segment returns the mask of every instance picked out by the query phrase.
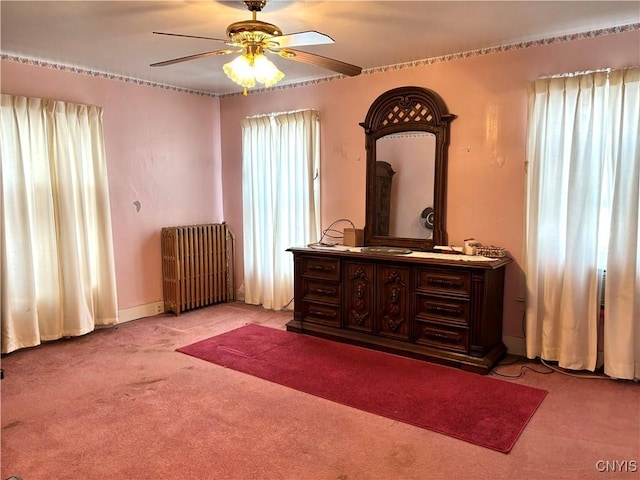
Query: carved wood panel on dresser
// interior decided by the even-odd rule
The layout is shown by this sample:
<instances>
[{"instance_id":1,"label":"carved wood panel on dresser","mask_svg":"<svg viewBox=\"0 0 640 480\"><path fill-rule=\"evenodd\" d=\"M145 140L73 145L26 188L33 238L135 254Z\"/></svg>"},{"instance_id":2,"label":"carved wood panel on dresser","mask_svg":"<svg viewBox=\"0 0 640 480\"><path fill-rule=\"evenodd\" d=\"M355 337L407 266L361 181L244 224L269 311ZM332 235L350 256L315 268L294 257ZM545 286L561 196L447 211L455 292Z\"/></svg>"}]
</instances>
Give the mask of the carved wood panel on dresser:
<instances>
[{"instance_id":1,"label":"carved wood panel on dresser","mask_svg":"<svg viewBox=\"0 0 640 480\"><path fill-rule=\"evenodd\" d=\"M374 312L375 292L373 280L374 280L374 265L369 263L349 261L345 261L345 281L347 285L345 297L345 328L371 333L375 330L373 326Z\"/></svg>"},{"instance_id":2,"label":"carved wood panel on dresser","mask_svg":"<svg viewBox=\"0 0 640 480\"><path fill-rule=\"evenodd\" d=\"M408 341L410 337L409 325L410 321L409 300L410 272L408 267L391 264L376 264L377 275L377 289L378 297L376 318L379 318L379 325L378 334L385 337Z\"/></svg>"},{"instance_id":3,"label":"carved wood panel on dresser","mask_svg":"<svg viewBox=\"0 0 640 480\"><path fill-rule=\"evenodd\" d=\"M511 260L507 258L482 262L436 260L411 256L358 253L339 250L304 248L291 248L294 258L294 317L287 325L287 330L313 335L419 359L437 362L484 374L488 373L506 352L502 339L502 313L505 267Z\"/></svg>"}]
</instances>

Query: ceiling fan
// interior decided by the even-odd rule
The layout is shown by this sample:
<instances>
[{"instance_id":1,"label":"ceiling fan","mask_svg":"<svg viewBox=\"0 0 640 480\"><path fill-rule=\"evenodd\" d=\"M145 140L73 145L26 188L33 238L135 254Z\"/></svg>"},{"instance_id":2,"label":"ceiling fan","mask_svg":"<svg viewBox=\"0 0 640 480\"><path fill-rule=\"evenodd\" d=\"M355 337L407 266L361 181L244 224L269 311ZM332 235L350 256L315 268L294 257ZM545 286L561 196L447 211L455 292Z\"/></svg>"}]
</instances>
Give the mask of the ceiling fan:
<instances>
[{"instance_id":1,"label":"ceiling fan","mask_svg":"<svg viewBox=\"0 0 640 480\"><path fill-rule=\"evenodd\" d=\"M257 80L269 88L285 76L265 57L264 52L274 54L284 58L325 68L347 76L355 76L361 74L362 68L341 61L291 48L294 47L334 43L331 37L313 30L284 35L280 28L275 25L257 20L257 14L266 4L266 0L244 0L244 4L252 14L253 19L233 23L226 28L227 39L223 39L163 32L153 32L154 34L211 40L224 43L233 48L210 51L151 64L150 67L159 67L212 56L242 53L237 58L223 66L224 72L235 82L244 87L244 92L246 96L246 89L255 86Z\"/></svg>"}]
</instances>

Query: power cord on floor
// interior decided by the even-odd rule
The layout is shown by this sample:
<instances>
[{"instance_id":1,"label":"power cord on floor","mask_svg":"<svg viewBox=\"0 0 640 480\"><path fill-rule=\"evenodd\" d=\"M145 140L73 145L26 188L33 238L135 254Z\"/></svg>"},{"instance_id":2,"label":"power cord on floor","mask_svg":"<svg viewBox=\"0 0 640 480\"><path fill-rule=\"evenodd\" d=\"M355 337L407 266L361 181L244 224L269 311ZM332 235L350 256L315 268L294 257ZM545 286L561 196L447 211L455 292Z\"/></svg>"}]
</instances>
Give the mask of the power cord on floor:
<instances>
[{"instance_id":1,"label":"power cord on floor","mask_svg":"<svg viewBox=\"0 0 640 480\"><path fill-rule=\"evenodd\" d=\"M564 369L547 364L544 359L540 358L540 362L551 371L544 372L540 372L530 368L531 367L526 367L527 369L532 370L537 373L549 374L555 372L565 375L577 378L592 379L614 379L604 374L595 374L573 373L569 372ZM522 328L523 336L526 340L526 308L523 313L522 320ZM523 374L522 368L520 374L514 377L508 377L511 378L520 378ZM500 374L494 370L493 372L497 375L502 376L506 376Z\"/></svg>"},{"instance_id":2,"label":"power cord on floor","mask_svg":"<svg viewBox=\"0 0 640 480\"><path fill-rule=\"evenodd\" d=\"M281 310L284 310L293 302L294 298L292 297L289 302L282 307Z\"/></svg>"},{"instance_id":3,"label":"power cord on floor","mask_svg":"<svg viewBox=\"0 0 640 480\"><path fill-rule=\"evenodd\" d=\"M518 374L516 375L512 375L500 373L497 369L498 367L515 365L525 359L518 358L508 363L499 363L493 368L491 372L496 375L501 377L508 378L520 378L524 375L527 370L540 374L547 375L554 373L554 370L548 367L550 369L544 371L533 368L528 365L522 365Z\"/></svg>"},{"instance_id":4,"label":"power cord on floor","mask_svg":"<svg viewBox=\"0 0 640 480\"><path fill-rule=\"evenodd\" d=\"M547 367L555 372L565 375L577 378L588 379L613 379L607 375L603 374L595 374L573 373L569 372L564 369L550 365L540 358L541 363Z\"/></svg>"},{"instance_id":5,"label":"power cord on floor","mask_svg":"<svg viewBox=\"0 0 640 480\"><path fill-rule=\"evenodd\" d=\"M490 371L495 375L506 378L521 378L527 370L540 374L547 375L554 373L556 373L582 379L612 379L612 378L604 374L573 373L561 368L549 364L544 360L540 358L538 359L543 366L547 369L543 370L536 369L528 365L522 365L518 374L512 375L502 373L496 368L511 366L528 359L521 358L517 358L510 362L499 363Z\"/></svg>"}]
</instances>

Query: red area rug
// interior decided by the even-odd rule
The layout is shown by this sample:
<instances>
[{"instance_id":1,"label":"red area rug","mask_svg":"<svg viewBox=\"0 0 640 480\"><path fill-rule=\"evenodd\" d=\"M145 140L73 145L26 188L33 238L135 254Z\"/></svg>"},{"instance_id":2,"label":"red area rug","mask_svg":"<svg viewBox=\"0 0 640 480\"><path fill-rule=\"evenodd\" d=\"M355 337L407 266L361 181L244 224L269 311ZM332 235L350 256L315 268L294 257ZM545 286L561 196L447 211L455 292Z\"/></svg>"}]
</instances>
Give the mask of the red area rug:
<instances>
[{"instance_id":1,"label":"red area rug","mask_svg":"<svg viewBox=\"0 0 640 480\"><path fill-rule=\"evenodd\" d=\"M256 325L247 326L176 349L180 352L304 392L365 411L434 431L501 452L508 453L547 393L543 390L433 364L309 336Z\"/></svg>"}]
</instances>

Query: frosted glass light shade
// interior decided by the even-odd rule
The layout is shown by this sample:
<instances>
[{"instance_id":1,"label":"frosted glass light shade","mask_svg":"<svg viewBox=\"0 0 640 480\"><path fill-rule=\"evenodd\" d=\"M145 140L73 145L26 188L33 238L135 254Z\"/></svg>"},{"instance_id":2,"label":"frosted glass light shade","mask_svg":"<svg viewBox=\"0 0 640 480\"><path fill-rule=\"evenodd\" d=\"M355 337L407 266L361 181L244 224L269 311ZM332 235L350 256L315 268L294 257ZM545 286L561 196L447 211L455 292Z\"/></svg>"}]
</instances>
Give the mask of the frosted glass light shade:
<instances>
[{"instance_id":1,"label":"frosted glass light shade","mask_svg":"<svg viewBox=\"0 0 640 480\"><path fill-rule=\"evenodd\" d=\"M239 56L232 61L223 66L223 71L231 80L245 88L251 88L255 86L256 80L268 87L272 86L283 78L284 74L270 61L261 53L251 56L245 53Z\"/></svg>"},{"instance_id":2,"label":"frosted glass light shade","mask_svg":"<svg viewBox=\"0 0 640 480\"><path fill-rule=\"evenodd\" d=\"M254 70L252 64L251 59L243 54L237 57L237 58L223 66L223 70L228 77L233 81L246 88L250 88L254 87L256 83L255 81Z\"/></svg>"},{"instance_id":3,"label":"frosted glass light shade","mask_svg":"<svg viewBox=\"0 0 640 480\"><path fill-rule=\"evenodd\" d=\"M263 84L267 87L271 87L285 76L271 61L261 54L254 57L254 65L255 79Z\"/></svg>"}]
</instances>

